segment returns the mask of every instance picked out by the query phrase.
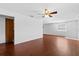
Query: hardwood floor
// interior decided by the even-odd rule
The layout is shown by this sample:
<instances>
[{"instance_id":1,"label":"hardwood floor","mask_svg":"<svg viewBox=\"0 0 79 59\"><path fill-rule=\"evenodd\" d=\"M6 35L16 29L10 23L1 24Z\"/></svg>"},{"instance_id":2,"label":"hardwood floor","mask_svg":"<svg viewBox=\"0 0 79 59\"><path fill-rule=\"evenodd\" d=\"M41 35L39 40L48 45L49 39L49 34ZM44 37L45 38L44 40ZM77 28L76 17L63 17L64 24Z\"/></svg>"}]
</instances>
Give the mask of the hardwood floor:
<instances>
[{"instance_id":1,"label":"hardwood floor","mask_svg":"<svg viewBox=\"0 0 79 59\"><path fill-rule=\"evenodd\" d=\"M44 34L43 40L42 38L34 40L27 42L23 42L25 43L18 44L14 46L12 43L6 44L0 44L0 55L5 56L79 56L79 41L78 40L74 40L66 39L65 38L61 36L49 35Z\"/></svg>"},{"instance_id":2,"label":"hardwood floor","mask_svg":"<svg viewBox=\"0 0 79 59\"><path fill-rule=\"evenodd\" d=\"M70 55L75 56L79 55L79 41L77 40L65 39L64 37L56 36L48 35L44 35L44 39L43 37L44 41L44 46L48 47L47 48L46 51L47 55L54 55L61 56L59 55L63 56L67 56ZM47 51L48 51L48 52L47 53Z\"/></svg>"}]
</instances>

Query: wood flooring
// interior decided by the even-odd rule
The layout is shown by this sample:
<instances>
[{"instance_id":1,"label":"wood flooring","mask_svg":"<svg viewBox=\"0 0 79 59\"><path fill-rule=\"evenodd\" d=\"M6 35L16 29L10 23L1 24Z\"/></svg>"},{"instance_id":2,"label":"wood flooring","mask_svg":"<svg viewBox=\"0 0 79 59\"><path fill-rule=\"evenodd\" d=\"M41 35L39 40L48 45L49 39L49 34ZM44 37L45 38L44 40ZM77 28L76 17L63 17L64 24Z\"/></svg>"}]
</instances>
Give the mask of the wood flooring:
<instances>
[{"instance_id":1,"label":"wood flooring","mask_svg":"<svg viewBox=\"0 0 79 59\"><path fill-rule=\"evenodd\" d=\"M77 40L67 39L61 36L50 35L44 34L44 37L42 38L37 39L27 42L25 42L15 45L11 43L7 44L0 44L0 56L79 56L79 40Z\"/></svg>"}]
</instances>

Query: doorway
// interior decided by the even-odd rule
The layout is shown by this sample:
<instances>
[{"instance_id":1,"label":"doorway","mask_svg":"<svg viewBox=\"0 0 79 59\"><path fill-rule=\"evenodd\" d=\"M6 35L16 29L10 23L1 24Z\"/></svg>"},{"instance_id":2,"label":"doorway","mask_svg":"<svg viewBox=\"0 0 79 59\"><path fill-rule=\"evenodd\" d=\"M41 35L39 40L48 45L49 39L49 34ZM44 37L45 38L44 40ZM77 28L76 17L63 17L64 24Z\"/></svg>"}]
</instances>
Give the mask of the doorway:
<instances>
[{"instance_id":1,"label":"doorway","mask_svg":"<svg viewBox=\"0 0 79 59\"><path fill-rule=\"evenodd\" d=\"M13 43L14 45L14 18L12 17L6 17L5 20L5 31L6 43Z\"/></svg>"}]
</instances>

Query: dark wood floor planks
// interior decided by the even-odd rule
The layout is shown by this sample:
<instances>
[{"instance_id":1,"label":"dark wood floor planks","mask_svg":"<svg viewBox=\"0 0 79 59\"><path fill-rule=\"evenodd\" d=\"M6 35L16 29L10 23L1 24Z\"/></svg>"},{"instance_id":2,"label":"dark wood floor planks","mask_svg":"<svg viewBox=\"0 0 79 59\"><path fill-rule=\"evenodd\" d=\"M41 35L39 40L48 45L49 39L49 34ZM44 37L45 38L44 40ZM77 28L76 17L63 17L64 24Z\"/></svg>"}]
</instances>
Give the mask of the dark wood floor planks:
<instances>
[{"instance_id":1,"label":"dark wood floor planks","mask_svg":"<svg viewBox=\"0 0 79 59\"><path fill-rule=\"evenodd\" d=\"M3 56L79 56L79 40L77 40L67 39L61 36L49 35L44 34L44 37L39 39L34 40L27 42L21 43L14 46L12 43L6 44L0 44L0 55Z\"/></svg>"}]
</instances>

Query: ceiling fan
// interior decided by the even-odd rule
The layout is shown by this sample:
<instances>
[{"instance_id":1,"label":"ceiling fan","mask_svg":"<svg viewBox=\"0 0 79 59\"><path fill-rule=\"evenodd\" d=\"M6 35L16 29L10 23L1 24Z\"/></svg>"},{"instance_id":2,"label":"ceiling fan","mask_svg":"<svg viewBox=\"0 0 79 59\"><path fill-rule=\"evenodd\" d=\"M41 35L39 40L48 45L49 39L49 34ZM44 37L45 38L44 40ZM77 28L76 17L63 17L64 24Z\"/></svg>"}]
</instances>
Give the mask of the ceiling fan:
<instances>
[{"instance_id":1,"label":"ceiling fan","mask_svg":"<svg viewBox=\"0 0 79 59\"><path fill-rule=\"evenodd\" d=\"M57 13L57 11L51 11L47 9L43 9L45 10L41 12L35 12L29 16L32 17L39 16L37 17L41 16L42 18L49 17L53 17L55 13L56 15Z\"/></svg>"},{"instance_id":2,"label":"ceiling fan","mask_svg":"<svg viewBox=\"0 0 79 59\"><path fill-rule=\"evenodd\" d=\"M53 17L54 14L57 14L57 11L50 11L47 9L45 9L44 12L43 18L44 17L46 16Z\"/></svg>"}]
</instances>

